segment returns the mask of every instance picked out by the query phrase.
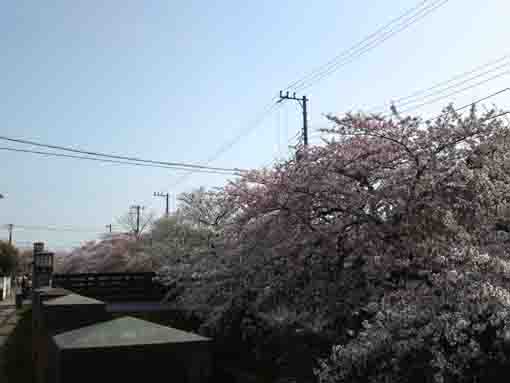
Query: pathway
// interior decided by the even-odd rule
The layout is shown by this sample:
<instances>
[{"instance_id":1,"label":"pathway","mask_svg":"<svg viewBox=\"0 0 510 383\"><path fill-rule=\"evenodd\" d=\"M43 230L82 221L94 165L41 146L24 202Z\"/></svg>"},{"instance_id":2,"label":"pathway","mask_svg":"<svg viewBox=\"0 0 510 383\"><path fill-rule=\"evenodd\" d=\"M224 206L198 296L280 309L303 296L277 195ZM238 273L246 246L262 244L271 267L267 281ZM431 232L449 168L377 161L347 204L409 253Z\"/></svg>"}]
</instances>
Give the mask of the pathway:
<instances>
[{"instance_id":1,"label":"pathway","mask_svg":"<svg viewBox=\"0 0 510 383\"><path fill-rule=\"evenodd\" d=\"M3 371L3 358L4 346L9 334L15 329L18 318L16 314L15 303L15 298L13 295L12 297L0 302L0 382L7 382L6 378Z\"/></svg>"}]
</instances>

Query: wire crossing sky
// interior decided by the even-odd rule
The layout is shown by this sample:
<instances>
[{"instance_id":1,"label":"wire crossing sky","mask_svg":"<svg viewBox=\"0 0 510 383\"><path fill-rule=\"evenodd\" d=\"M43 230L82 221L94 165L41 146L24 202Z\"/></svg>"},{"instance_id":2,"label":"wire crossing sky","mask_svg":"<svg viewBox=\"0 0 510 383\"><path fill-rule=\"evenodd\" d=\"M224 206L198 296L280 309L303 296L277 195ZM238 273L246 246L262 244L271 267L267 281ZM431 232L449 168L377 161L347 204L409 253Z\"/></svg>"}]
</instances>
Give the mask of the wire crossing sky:
<instances>
[{"instance_id":1,"label":"wire crossing sky","mask_svg":"<svg viewBox=\"0 0 510 383\"><path fill-rule=\"evenodd\" d=\"M201 186L221 186L234 177L232 170L260 168L289 151L286 142L295 142L302 125L300 111L293 105L274 106L274 96L286 87L309 99L309 125L313 130L329 125L324 114L341 114L374 106L384 114L394 100L415 115L436 116L450 101L458 108L510 86L507 59L494 62L508 54L503 48L510 35L506 19L510 4L500 0L477 1L441 0L349 1L327 0L316 2L293 0L235 3L223 0L211 3L194 0L181 3L160 1L142 2L101 1L71 2L60 0L37 3L22 0L0 4L1 62L0 136L70 148L90 148L90 152L175 163L172 170L140 165L159 165L117 158L79 159L65 156L97 156L11 142L0 150L2 180L0 184L0 222L40 227L103 227L127 212L130 205L139 204L162 215L164 207L153 195L154 190L175 194ZM22 242L42 240L60 247L95 238L94 233L19 230L14 238ZM479 103L509 108L510 92L503 92ZM207 166L182 179L182 173L189 164ZM115 164L109 160L141 164Z\"/></svg>"}]
</instances>

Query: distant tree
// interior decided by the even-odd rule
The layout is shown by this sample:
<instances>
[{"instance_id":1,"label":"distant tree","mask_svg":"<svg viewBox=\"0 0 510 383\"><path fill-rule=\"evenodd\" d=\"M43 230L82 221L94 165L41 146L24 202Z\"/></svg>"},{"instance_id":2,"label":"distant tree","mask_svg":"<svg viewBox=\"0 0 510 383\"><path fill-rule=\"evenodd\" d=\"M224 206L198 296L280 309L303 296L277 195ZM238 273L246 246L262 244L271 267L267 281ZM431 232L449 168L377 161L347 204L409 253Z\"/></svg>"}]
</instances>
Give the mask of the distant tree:
<instances>
[{"instance_id":1,"label":"distant tree","mask_svg":"<svg viewBox=\"0 0 510 383\"><path fill-rule=\"evenodd\" d=\"M147 271L151 269L153 265L151 260L143 251L142 241L137 241L132 235L120 234L111 234L98 241L91 241L84 243L81 247L74 249L68 254L59 257L58 268L58 272L65 273L96 272L116 272Z\"/></svg>"},{"instance_id":2,"label":"distant tree","mask_svg":"<svg viewBox=\"0 0 510 383\"><path fill-rule=\"evenodd\" d=\"M122 216L117 220L119 224L131 233L138 239L140 239L144 232L145 232L149 229L155 218L155 212L142 210L141 209L139 221L139 226L138 226L136 213L133 211L128 212Z\"/></svg>"},{"instance_id":3,"label":"distant tree","mask_svg":"<svg viewBox=\"0 0 510 383\"><path fill-rule=\"evenodd\" d=\"M33 251L31 250L24 250L19 253L18 257L17 268L18 272L25 273L30 273L33 259Z\"/></svg>"},{"instance_id":4,"label":"distant tree","mask_svg":"<svg viewBox=\"0 0 510 383\"><path fill-rule=\"evenodd\" d=\"M15 270L17 263L18 251L15 247L4 241L0 241L0 273L5 275L9 274Z\"/></svg>"},{"instance_id":5,"label":"distant tree","mask_svg":"<svg viewBox=\"0 0 510 383\"><path fill-rule=\"evenodd\" d=\"M216 252L216 248L225 228L226 224L232 220L236 210L235 206L222 189L217 188L209 190L201 187L190 192L180 194L178 198L180 205L177 214L183 220L192 225L208 232L207 240L208 246L214 255Z\"/></svg>"},{"instance_id":6,"label":"distant tree","mask_svg":"<svg viewBox=\"0 0 510 383\"><path fill-rule=\"evenodd\" d=\"M180 203L179 212L183 218L198 226L203 227L215 232L219 232L224 224L231 218L235 210L234 206L220 189L206 190L203 186L190 192L180 194L178 198Z\"/></svg>"},{"instance_id":7,"label":"distant tree","mask_svg":"<svg viewBox=\"0 0 510 383\"><path fill-rule=\"evenodd\" d=\"M207 240L209 233L208 229L203 228L199 228L191 224L176 216L171 216L167 218L161 218L154 223L151 233L151 237L153 242L153 246L163 246L170 252L183 254L190 251L195 248L207 249Z\"/></svg>"}]
</instances>

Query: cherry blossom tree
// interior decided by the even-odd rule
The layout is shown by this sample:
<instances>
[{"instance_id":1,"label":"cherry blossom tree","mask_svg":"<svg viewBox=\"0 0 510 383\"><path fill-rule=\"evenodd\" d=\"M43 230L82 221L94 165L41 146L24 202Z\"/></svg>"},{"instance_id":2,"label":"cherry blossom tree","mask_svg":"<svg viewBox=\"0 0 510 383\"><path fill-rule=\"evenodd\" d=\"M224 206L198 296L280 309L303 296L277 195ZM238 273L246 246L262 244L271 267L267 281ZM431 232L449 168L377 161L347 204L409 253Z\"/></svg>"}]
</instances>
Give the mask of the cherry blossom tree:
<instances>
[{"instance_id":1,"label":"cherry blossom tree","mask_svg":"<svg viewBox=\"0 0 510 383\"><path fill-rule=\"evenodd\" d=\"M298 156L273 168L251 172L224 188L229 200L239 208L228 230L229 240L247 252L264 247L264 263L274 265L283 258L287 277L293 280L319 264L328 270L330 278L339 282L355 272L362 277L365 288L370 294L358 306L368 315L360 329L343 329L351 341L334 349L330 359L323 362L317 373L321 381L393 381L413 371L402 372L403 361L413 360L418 369L426 365L431 381L458 381L479 362L486 367L490 361L505 359L502 345L510 331L510 297L507 284L509 265L504 231L508 231L508 208L510 199L509 132L494 110L479 116L473 108L467 116L460 116L451 106L435 119L427 121L411 117L401 117L395 112L391 118L350 114L342 118L329 116L332 127L326 130L330 137L323 145L301 149Z\"/></svg>"},{"instance_id":2,"label":"cherry blossom tree","mask_svg":"<svg viewBox=\"0 0 510 383\"><path fill-rule=\"evenodd\" d=\"M157 264L140 245L138 240L132 235L124 234L109 234L100 240L86 242L80 247L74 249L64 256L59 258L57 273L88 273L146 271L152 270Z\"/></svg>"},{"instance_id":3,"label":"cherry blossom tree","mask_svg":"<svg viewBox=\"0 0 510 383\"><path fill-rule=\"evenodd\" d=\"M221 231L222 226L229 220L235 210L233 205L229 203L221 189L215 189L207 190L203 186L190 192L181 193L178 198L180 203L179 210L180 215L191 223L211 230L215 232Z\"/></svg>"}]
</instances>

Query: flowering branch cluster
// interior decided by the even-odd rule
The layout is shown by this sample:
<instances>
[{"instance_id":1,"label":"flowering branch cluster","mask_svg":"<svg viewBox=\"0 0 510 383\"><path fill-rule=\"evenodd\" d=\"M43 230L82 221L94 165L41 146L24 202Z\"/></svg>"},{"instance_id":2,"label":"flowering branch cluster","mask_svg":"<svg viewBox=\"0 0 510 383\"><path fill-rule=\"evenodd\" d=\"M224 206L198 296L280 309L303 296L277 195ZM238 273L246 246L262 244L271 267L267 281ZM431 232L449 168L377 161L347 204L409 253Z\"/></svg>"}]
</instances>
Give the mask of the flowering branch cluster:
<instances>
[{"instance_id":1,"label":"flowering branch cluster","mask_svg":"<svg viewBox=\"0 0 510 383\"><path fill-rule=\"evenodd\" d=\"M299 157L261 171L253 171L225 188L226 196L239 209L227 231L232 241L245 249L248 243L265 247L273 260L284 256L292 265L287 276L291 278L306 269L310 254L321 255L313 259L335 269L334 278L342 278L357 265L369 284L387 286L383 292L373 296L366 309L374 313L348 344L334 348L330 359L322 361L317 373L322 382L363 380L369 377L373 381L396 380L410 373L402 370L402 362L412 360L422 367L427 366L431 381L455 380L478 363L503 357L504 344L510 336L510 296L508 288L510 266L505 233L510 231L510 164L509 159L510 135L500 120L493 118L495 110L479 117L473 109L468 116L461 117L450 107L435 121L423 121L417 118L384 118L349 115L344 118L328 117L335 126L327 131L333 138L320 147L302 148Z\"/></svg>"}]
</instances>

